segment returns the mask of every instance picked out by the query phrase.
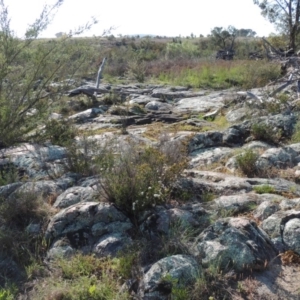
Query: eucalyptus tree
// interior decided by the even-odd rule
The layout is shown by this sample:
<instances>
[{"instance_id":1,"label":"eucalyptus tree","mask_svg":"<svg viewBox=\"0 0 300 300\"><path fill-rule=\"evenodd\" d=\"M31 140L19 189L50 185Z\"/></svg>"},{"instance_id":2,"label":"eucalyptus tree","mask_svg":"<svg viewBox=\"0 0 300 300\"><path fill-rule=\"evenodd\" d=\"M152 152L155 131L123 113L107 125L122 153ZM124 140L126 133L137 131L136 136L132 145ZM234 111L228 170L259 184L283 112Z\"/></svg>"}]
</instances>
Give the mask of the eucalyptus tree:
<instances>
[{"instance_id":1,"label":"eucalyptus tree","mask_svg":"<svg viewBox=\"0 0 300 300\"><path fill-rule=\"evenodd\" d=\"M232 49L237 35L237 30L235 27L231 26L227 27L229 28L218 27L214 27L211 31L211 38L214 45L219 47L223 49L229 48Z\"/></svg>"},{"instance_id":2,"label":"eucalyptus tree","mask_svg":"<svg viewBox=\"0 0 300 300\"><path fill-rule=\"evenodd\" d=\"M278 31L282 33L287 35L289 40L289 47L296 51L296 37L299 32L300 10L300 0L253 0L254 4L258 5L262 11L262 15L275 25Z\"/></svg>"}]
</instances>

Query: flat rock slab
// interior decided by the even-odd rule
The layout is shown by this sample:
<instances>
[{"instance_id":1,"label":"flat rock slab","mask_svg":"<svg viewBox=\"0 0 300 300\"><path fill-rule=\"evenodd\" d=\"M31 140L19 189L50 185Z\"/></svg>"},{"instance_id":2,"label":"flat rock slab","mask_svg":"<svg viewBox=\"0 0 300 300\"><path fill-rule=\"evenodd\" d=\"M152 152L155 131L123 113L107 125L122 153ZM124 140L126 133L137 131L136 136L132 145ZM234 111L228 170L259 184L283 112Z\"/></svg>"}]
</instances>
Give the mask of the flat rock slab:
<instances>
[{"instance_id":1,"label":"flat rock slab","mask_svg":"<svg viewBox=\"0 0 300 300\"><path fill-rule=\"evenodd\" d=\"M226 94L227 93L221 92L211 92L213 93L207 95L203 94L202 96L188 98L184 98L175 103L175 107L176 107L178 111L189 111L194 112L205 113L211 110L215 110L220 108L224 106L224 101Z\"/></svg>"},{"instance_id":2,"label":"flat rock slab","mask_svg":"<svg viewBox=\"0 0 300 300\"><path fill-rule=\"evenodd\" d=\"M190 164L192 168L207 166L221 161L227 158L231 155L233 151L231 148L225 147L216 147L214 148L210 148L197 150L191 153L190 156L191 157Z\"/></svg>"},{"instance_id":3,"label":"flat rock slab","mask_svg":"<svg viewBox=\"0 0 300 300\"><path fill-rule=\"evenodd\" d=\"M244 178L233 176L223 173L214 172L208 171L200 171L194 169L185 171L186 177L180 185L181 190L186 190L192 193L198 200L202 201L202 195L206 193L206 192L210 192L216 195L229 195L250 192L252 188L251 184Z\"/></svg>"},{"instance_id":4,"label":"flat rock slab","mask_svg":"<svg viewBox=\"0 0 300 300\"><path fill-rule=\"evenodd\" d=\"M173 87L168 87L164 88L158 88L153 90L151 96L155 98L158 98L166 100L170 100L177 99L194 97L198 96L202 96L206 94L206 91L197 91L199 92L188 91L188 88L184 87L177 87L179 88Z\"/></svg>"},{"instance_id":5,"label":"flat rock slab","mask_svg":"<svg viewBox=\"0 0 300 300\"><path fill-rule=\"evenodd\" d=\"M211 205L214 209L219 210L224 210L229 212L233 214L235 214L243 212L250 210L251 207L255 207L260 201L260 196L254 193L245 193L243 194L232 195L226 196L222 196L217 198L212 201Z\"/></svg>"},{"instance_id":6,"label":"flat rock slab","mask_svg":"<svg viewBox=\"0 0 300 300\"><path fill-rule=\"evenodd\" d=\"M24 144L17 147L12 147L0 150L0 166L4 167L7 165L13 165L20 173L24 173L30 178L38 179L42 179L48 177L53 171L58 173L56 175L63 172L63 168L62 161L66 158L67 152L65 148L63 147L52 145L47 146L43 146L35 144Z\"/></svg>"},{"instance_id":7,"label":"flat rock slab","mask_svg":"<svg viewBox=\"0 0 300 300\"><path fill-rule=\"evenodd\" d=\"M72 187L68 189L58 196L54 204L52 205L56 208L65 208L77 203L82 202L92 202L95 198L97 194L97 191L90 187L82 187L76 186L78 187Z\"/></svg>"},{"instance_id":8,"label":"flat rock slab","mask_svg":"<svg viewBox=\"0 0 300 300\"><path fill-rule=\"evenodd\" d=\"M150 102L158 99L156 98L154 98L150 96L146 95L131 95L132 100L129 100L129 104L134 104L145 105Z\"/></svg>"}]
</instances>

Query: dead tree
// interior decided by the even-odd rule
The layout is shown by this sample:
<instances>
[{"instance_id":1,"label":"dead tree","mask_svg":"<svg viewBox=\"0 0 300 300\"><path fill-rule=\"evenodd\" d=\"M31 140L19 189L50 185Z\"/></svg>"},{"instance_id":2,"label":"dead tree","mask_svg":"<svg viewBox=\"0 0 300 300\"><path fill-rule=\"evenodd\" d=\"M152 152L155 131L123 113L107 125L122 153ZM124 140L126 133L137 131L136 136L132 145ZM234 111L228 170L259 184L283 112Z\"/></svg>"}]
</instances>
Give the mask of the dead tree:
<instances>
[{"instance_id":1,"label":"dead tree","mask_svg":"<svg viewBox=\"0 0 300 300\"><path fill-rule=\"evenodd\" d=\"M97 99L96 97L98 93L108 93L110 92L106 89L100 89L99 86L102 73L103 72L106 60L106 58L104 58L99 68L97 75L96 82L95 86L85 85L77 88L70 91L69 92L68 96L71 97L76 96L80 94L82 94L86 95L92 99L93 103L97 104Z\"/></svg>"}]
</instances>

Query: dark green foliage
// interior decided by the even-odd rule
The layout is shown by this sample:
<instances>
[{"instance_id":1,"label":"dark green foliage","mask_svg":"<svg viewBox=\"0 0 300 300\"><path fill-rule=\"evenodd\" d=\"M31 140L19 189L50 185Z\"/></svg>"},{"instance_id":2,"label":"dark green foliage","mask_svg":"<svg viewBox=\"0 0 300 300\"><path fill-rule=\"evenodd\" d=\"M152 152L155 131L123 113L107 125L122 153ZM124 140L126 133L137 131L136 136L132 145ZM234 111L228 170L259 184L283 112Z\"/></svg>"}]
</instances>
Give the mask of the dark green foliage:
<instances>
[{"instance_id":1,"label":"dark green foliage","mask_svg":"<svg viewBox=\"0 0 300 300\"><path fill-rule=\"evenodd\" d=\"M67 146L73 143L77 132L71 121L66 120L62 119L61 120L51 119L45 123L45 127L41 137L42 139L50 141L53 145Z\"/></svg>"},{"instance_id":2,"label":"dark green foliage","mask_svg":"<svg viewBox=\"0 0 300 300\"><path fill-rule=\"evenodd\" d=\"M237 164L240 170L248 177L253 177L257 175L258 170L256 164L256 162L259 156L257 153L250 149L248 150L247 150L242 154L237 156L236 158Z\"/></svg>"},{"instance_id":3,"label":"dark green foliage","mask_svg":"<svg viewBox=\"0 0 300 300\"><path fill-rule=\"evenodd\" d=\"M255 139L265 141L274 144L278 144L282 138L282 132L283 131L279 130L274 131L274 128L272 126L265 123L256 123L258 124L253 124L251 127L251 133L252 135Z\"/></svg>"},{"instance_id":4,"label":"dark green foliage","mask_svg":"<svg viewBox=\"0 0 300 300\"><path fill-rule=\"evenodd\" d=\"M64 2L59 0L52 6L45 6L40 16L28 29L24 40L18 39L10 28L10 21L7 9L3 0L0 3L0 59L1 63L0 78L0 129L1 133L0 142L0 147L4 147L12 145L19 142L30 140L32 133L45 119L48 114L52 103L58 101L64 91L70 87L70 78L74 77L79 68L84 72L91 57L94 57L89 52L89 48L80 40L71 40L69 36L54 40L37 40L38 36L47 26L53 16L53 12ZM82 32L83 28L78 31Z\"/></svg>"},{"instance_id":5,"label":"dark green foliage","mask_svg":"<svg viewBox=\"0 0 300 300\"><path fill-rule=\"evenodd\" d=\"M12 163L8 163L7 165L1 166L0 171L0 186L6 185L12 183L19 181L21 176L20 175L17 169Z\"/></svg>"}]
</instances>

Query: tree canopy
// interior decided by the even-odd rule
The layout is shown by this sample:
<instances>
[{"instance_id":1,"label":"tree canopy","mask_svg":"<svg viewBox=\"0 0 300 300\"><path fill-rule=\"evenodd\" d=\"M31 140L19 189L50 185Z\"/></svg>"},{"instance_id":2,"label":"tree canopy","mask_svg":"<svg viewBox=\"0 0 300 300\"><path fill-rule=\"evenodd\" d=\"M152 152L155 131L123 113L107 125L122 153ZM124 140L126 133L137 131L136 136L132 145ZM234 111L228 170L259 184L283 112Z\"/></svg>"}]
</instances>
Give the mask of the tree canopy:
<instances>
[{"instance_id":1,"label":"tree canopy","mask_svg":"<svg viewBox=\"0 0 300 300\"><path fill-rule=\"evenodd\" d=\"M289 40L289 47L296 50L296 38L299 31L300 7L300 0L253 0L254 4L258 5L261 8L263 16L276 26L277 30L288 36Z\"/></svg>"},{"instance_id":2,"label":"tree canopy","mask_svg":"<svg viewBox=\"0 0 300 300\"><path fill-rule=\"evenodd\" d=\"M237 34L237 29L232 26L229 26L227 29L222 27L214 27L211 32L212 41L214 44L214 45L219 47L223 49L230 48L232 48Z\"/></svg>"}]
</instances>

